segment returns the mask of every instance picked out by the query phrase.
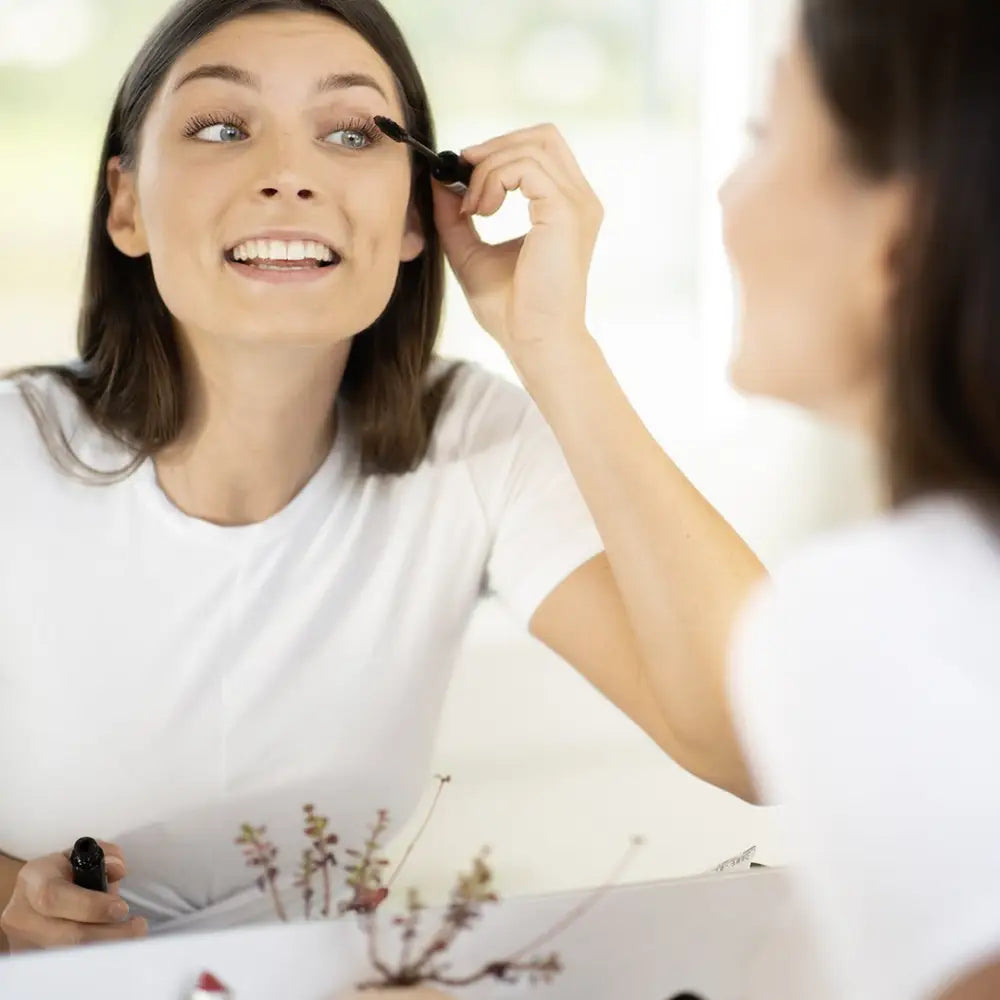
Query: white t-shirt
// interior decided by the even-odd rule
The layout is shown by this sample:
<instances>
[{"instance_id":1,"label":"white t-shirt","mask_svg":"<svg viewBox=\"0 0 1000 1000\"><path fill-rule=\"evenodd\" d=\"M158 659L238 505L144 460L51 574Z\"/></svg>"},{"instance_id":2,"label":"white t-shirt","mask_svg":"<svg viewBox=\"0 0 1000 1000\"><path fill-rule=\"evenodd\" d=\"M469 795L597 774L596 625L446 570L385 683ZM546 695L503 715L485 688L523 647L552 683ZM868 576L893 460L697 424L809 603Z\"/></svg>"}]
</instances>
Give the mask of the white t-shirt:
<instances>
[{"instance_id":1,"label":"white t-shirt","mask_svg":"<svg viewBox=\"0 0 1000 1000\"><path fill-rule=\"evenodd\" d=\"M151 461L118 485L83 484L56 468L17 389L0 382L0 849L27 859L65 848L84 834L120 842L131 870L121 893L155 930L215 927L274 917L269 899L258 891L234 840L242 823L266 824L289 883L300 860L304 803L327 815L343 846L360 846L378 808L387 809L398 826L431 786L430 755L442 701L470 615L483 592L495 594L525 626L544 597L603 547L554 437L525 392L473 365L464 365L439 416L428 458L408 476L362 477L346 412L329 459L287 507L261 524L225 528L184 515L160 490ZM36 383L61 416L76 454L100 468L120 467L125 456L82 417L73 397L51 377Z\"/></svg>"},{"instance_id":2,"label":"white t-shirt","mask_svg":"<svg viewBox=\"0 0 1000 1000\"><path fill-rule=\"evenodd\" d=\"M851 1000L922 1000L933 997L1000 954L1000 580L1000 540L968 506L955 498L934 498L825 539L797 555L753 598L738 628L733 649L731 688L736 718L753 771L767 800L786 803L797 850L803 905L815 916L815 929L840 993Z\"/></svg>"}]
</instances>

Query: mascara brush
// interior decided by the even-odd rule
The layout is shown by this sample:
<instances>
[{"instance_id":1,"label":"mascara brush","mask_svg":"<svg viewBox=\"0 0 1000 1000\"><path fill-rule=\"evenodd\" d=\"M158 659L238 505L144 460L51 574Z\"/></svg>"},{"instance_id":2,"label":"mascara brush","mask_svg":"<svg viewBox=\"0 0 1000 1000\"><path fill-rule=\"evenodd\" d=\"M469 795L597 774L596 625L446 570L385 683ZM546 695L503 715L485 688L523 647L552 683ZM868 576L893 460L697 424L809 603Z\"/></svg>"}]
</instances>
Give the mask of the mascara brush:
<instances>
[{"instance_id":1,"label":"mascara brush","mask_svg":"<svg viewBox=\"0 0 1000 1000\"><path fill-rule=\"evenodd\" d=\"M449 151L436 152L417 140L393 120L382 116L374 116L374 122L383 134L394 141L409 145L430 162L432 176L450 190L458 194L466 194L474 167L455 152Z\"/></svg>"}]
</instances>

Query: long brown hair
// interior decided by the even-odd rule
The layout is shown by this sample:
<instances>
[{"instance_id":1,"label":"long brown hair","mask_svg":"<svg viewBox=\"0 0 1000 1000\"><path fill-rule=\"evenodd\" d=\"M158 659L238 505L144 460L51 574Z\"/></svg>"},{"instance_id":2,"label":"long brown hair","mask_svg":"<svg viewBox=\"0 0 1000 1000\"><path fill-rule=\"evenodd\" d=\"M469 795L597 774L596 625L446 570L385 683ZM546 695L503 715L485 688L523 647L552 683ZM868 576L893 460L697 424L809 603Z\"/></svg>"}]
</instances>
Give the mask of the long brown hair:
<instances>
[{"instance_id":1,"label":"long brown hair","mask_svg":"<svg viewBox=\"0 0 1000 1000\"><path fill-rule=\"evenodd\" d=\"M898 284L891 329L885 451L888 487L896 505L933 492L956 491L967 496L995 517L1000 509L1000 58L1000 6L993 0L803 0L803 35L823 92L841 128L850 160L863 174L876 180L905 175L916 184L915 215L898 257Z\"/></svg>"},{"instance_id":2,"label":"long brown hair","mask_svg":"<svg viewBox=\"0 0 1000 1000\"><path fill-rule=\"evenodd\" d=\"M143 122L168 71L185 50L219 26L245 15L278 11L321 12L347 23L377 51L394 74L405 115L405 128L433 148L434 128L425 87L402 34L379 0L180 0L149 36L121 83L103 143L90 222L87 262L78 331L78 364L35 366L14 373L54 457L66 471L107 480L119 479L179 436L186 419L185 375L173 321L157 289L149 257L129 258L114 248L106 229L110 198L105 169L110 158L121 155L124 166L135 166ZM401 474L414 468L426 454L432 429L455 368L431 385L426 379L441 321L445 263L434 223L430 174L420 161L413 161L412 199L426 238L425 250L415 261L401 264L394 295L379 320L354 337L339 393L353 414L365 473ZM126 468L110 476L98 474L73 453L61 427L46 409L27 376L51 373L71 389L95 425L125 445L136 457Z\"/></svg>"}]
</instances>

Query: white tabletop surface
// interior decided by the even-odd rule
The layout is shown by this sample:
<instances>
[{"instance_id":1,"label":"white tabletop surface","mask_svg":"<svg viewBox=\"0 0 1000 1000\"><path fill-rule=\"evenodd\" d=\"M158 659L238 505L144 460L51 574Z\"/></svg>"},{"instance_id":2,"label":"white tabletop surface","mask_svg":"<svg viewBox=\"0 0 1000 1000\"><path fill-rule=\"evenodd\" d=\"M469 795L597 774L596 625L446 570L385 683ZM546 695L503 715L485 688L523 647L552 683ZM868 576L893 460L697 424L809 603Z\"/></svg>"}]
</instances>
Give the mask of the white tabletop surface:
<instances>
[{"instance_id":1,"label":"white tabletop surface","mask_svg":"<svg viewBox=\"0 0 1000 1000\"><path fill-rule=\"evenodd\" d=\"M457 993L463 999L536 997L540 1000L666 1000L685 990L709 1000L828 1000L829 994L819 981L812 947L783 869L757 870L617 888L543 951L558 951L566 969L551 985L532 987L487 983ZM329 923L276 924L199 934L161 936L130 944L96 946L0 958L0 996L5 1000L58 1000L184 1000L201 971L210 970L232 989L234 1000L334 1000L340 991L370 976L365 941L351 918ZM452 951L454 972L460 974L516 951L566 914L585 894L565 894L503 901ZM394 954L395 933L385 919L380 937L387 955Z\"/></svg>"}]
</instances>

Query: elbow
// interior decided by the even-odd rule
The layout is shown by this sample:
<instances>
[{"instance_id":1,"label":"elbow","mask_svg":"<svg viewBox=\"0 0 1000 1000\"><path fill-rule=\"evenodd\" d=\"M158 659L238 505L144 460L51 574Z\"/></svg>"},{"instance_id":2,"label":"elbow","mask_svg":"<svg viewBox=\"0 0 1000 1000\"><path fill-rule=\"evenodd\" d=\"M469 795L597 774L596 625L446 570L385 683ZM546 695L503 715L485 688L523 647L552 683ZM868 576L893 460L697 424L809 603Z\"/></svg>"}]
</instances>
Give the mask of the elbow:
<instances>
[{"instance_id":1,"label":"elbow","mask_svg":"<svg viewBox=\"0 0 1000 1000\"><path fill-rule=\"evenodd\" d=\"M750 805L761 806L766 804L737 741L731 737L717 739L708 744L703 739L682 741L682 753L673 755L676 762L695 777L721 790Z\"/></svg>"}]
</instances>

